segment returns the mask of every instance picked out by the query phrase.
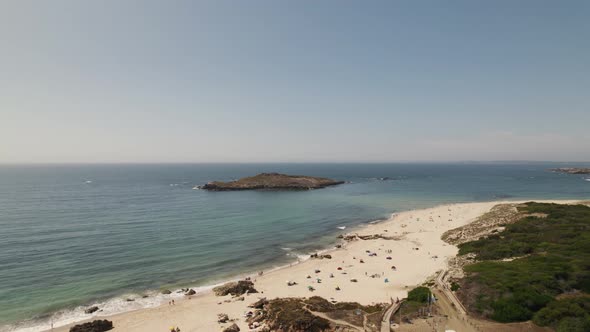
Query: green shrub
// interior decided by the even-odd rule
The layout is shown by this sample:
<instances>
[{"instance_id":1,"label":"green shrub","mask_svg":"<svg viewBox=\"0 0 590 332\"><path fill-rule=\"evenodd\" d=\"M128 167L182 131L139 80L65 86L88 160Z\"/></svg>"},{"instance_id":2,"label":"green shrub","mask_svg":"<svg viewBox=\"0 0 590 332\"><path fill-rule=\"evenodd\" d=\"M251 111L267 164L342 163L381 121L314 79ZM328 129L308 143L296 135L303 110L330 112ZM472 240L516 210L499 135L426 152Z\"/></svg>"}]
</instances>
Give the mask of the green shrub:
<instances>
[{"instance_id":1,"label":"green shrub","mask_svg":"<svg viewBox=\"0 0 590 332\"><path fill-rule=\"evenodd\" d=\"M532 312L527 308L522 306L517 302L513 299L507 300L502 299L497 301L493 302L491 306L494 311L491 317L493 319L500 322L511 322L524 321L529 320L532 316Z\"/></svg>"},{"instance_id":2,"label":"green shrub","mask_svg":"<svg viewBox=\"0 0 590 332\"><path fill-rule=\"evenodd\" d=\"M556 329L557 332L585 332L590 331L590 319L586 318L579 318L567 317L560 321Z\"/></svg>"},{"instance_id":3,"label":"green shrub","mask_svg":"<svg viewBox=\"0 0 590 332\"><path fill-rule=\"evenodd\" d=\"M587 320L590 319L590 296L585 295L552 301L548 305L537 312L533 318L533 322L541 326L559 327L564 320L572 318L578 318ZM573 324L573 322L568 323L563 323L564 324Z\"/></svg>"},{"instance_id":4,"label":"green shrub","mask_svg":"<svg viewBox=\"0 0 590 332\"><path fill-rule=\"evenodd\" d=\"M480 295L474 301L472 308L497 321L506 322L527 320L533 317L536 324L558 328L562 324L567 327L585 326L587 318L590 314L590 305L581 300L557 301L553 300L557 295L577 290L590 294L590 207L582 205L568 205L533 203L527 203L525 207L518 208L521 212L542 214L546 217L529 216L505 227L505 231L477 240L459 245L459 254L474 253L480 262L465 267L466 277L463 287L475 287ZM499 261L503 258L515 258L510 261Z\"/></svg>"},{"instance_id":5,"label":"green shrub","mask_svg":"<svg viewBox=\"0 0 590 332\"><path fill-rule=\"evenodd\" d=\"M429 299L431 292L429 288L420 286L422 287L413 288L408 294L407 300L409 301L413 301L417 302L426 303L430 300Z\"/></svg>"}]
</instances>

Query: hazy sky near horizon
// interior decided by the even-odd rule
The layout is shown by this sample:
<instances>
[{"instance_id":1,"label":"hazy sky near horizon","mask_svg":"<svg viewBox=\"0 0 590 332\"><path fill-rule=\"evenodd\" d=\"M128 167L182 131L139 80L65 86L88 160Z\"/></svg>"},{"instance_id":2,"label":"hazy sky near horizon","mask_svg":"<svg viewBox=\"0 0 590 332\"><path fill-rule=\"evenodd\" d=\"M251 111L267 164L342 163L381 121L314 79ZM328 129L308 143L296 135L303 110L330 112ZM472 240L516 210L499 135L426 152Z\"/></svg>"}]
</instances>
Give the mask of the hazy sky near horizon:
<instances>
[{"instance_id":1,"label":"hazy sky near horizon","mask_svg":"<svg viewBox=\"0 0 590 332\"><path fill-rule=\"evenodd\" d=\"M0 163L29 162L268 162L524 160L590 161L590 1L181 1L142 1L120 0L94 1L49 1L7 0L0 2Z\"/></svg>"}]
</instances>

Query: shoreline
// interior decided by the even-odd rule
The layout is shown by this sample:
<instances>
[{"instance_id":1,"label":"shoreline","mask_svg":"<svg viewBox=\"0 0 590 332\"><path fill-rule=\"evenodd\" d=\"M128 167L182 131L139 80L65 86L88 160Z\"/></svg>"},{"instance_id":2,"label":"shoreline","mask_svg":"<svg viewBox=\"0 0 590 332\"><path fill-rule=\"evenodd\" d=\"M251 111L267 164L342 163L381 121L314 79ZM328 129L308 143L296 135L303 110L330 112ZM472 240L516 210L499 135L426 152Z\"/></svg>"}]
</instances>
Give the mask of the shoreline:
<instances>
[{"instance_id":1,"label":"shoreline","mask_svg":"<svg viewBox=\"0 0 590 332\"><path fill-rule=\"evenodd\" d=\"M311 259L308 254L291 263L275 266L265 271L262 276L250 273L239 273L234 276L209 285L193 287L198 293L189 299L175 289L170 295L162 295L159 290L148 291L150 300L155 299L160 302L149 306L133 308L124 311L104 314L99 312L88 316L82 313L54 325L54 331L66 331L73 324L100 318L112 319L115 323L115 331L119 330L154 331L166 329L175 324L181 327L193 327L191 331L209 331L213 328L219 329L214 312L227 312L231 318L239 318L241 311L247 310L247 305L266 294L250 294L245 301L217 304L227 298L214 296L212 290L215 286L247 277L259 280L255 283L255 287L274 297L304 297L318 295L328 299L334 292L327 289L320 289L325 284L316 284L312 278L312 284L319 289L312 294L303 287L310 281L301 278L301 272L313 275L313 268L319 267L330 270L335 274L336 270L333 265L342 265L347 272L361 280L356 288L361 289L362 293L347 290L339 294L339 301L349 300L366 304L378 302L388 302L390 297L403 297L407 287L419 284L435 272L434 268L439 268L446 265L448 257L456 255L456 247L449 244L439 244L432 248L444 251L444 259L433 259L434 263L422 269L427 272L411 271L409 277L398 283L395 278L396 273L388 272L392 279L390 283L372 283L372 289L364 292L365 278L359 268L376 273L375 268L385 270L383 265L392 262L369 262L372 258L361 258L367 260L366 265L352 264L370 246L380 256L385 254L380 252L383 246L402 243L424 246L419 240L434 240L430 237L422 238L426 234L439 234L438 239L441 243L440 236L444 231L467 224L497 204L533 201L520 199L516 200L501 200L486 202L440 204L429 208L409 210L391 213L389 218L367 222L339 231L335 231L327 236L342 234L356 234L386 233L391 229L401 240L375 240L368 241L360 240L348 242L341 240L336 240L325 248L315 251L320 254L333 254L335 259ZM174 321L184 321L182 312L189 306L209 313L206 321L195 321L179 324ZM133 326L133 321L153 320L145 315L164 315L167 322L156 329L157 324L149 324L150 328ZM44 324L40 323L35 326L18 328L8 331L19 331L26 332L50 330L49 319ZM413 252L402 252L407 246L401 246L389 254L397 259L412 257ZM450 210L465 210L446 221L440 218L445 209ZM298 286L287 288L285 276L291 277L299 274ZM434 211L439 220L422 225L419 221L425 221ZM573 203L581 200L533 200L541 202ZM348 281L338 275L339 283L347 288L351 287ZM117 300L124 301L124 293L121 297L107 299L104 303ZM165 303L173 298L176 302L176 306L170 306ZM327 284L331 281L322 273L321 279ZM417 224L411 228L402 222ZM342 248L335 248L335 243L342 243ZM378 297L379 290L387 290ZM344 257L341 264L335 261ZM82 310L82 306L70 311ZM385 271L381 271L382 276L385 277ZM404 269L413 267L404 265ZM458 217L457 223L452 221ZM426 265L433 262L425 261ZM430 251L426 248L429 256Z\"/></svg>"},{"instance_id":2,"label":"shoreline","mask_svg":"<svg viewBox=\"0 0 590 332\"><path fill-rule=\"evenodd\" d=\"M257 273L248 271L217 279L208 284L195 286L175 286L175 288L167 288L149 289L141 293L126 292L114 297L110 297L97 301L92 301L87 304L54 312L43 318L31 319L0 327L0 332L42 332L51 331L51 322L53 321L53 332L65 326L72 326L76 324L101 318L121 315L143 310L155 308L165 305L168 301L173 300L177 302L187 300L181 289L187 288L196 290L196 294L190 297L195 299L213 292L213 288L229 282L237 281L249 277L253 278L257 277ZM337 249L334 244L341 241L336 237L340 234L347 234L349 230L361 229L388 221L398 212L392 212L390 216L362 222L344 230L337 230L324 236L333 236L335 240L325 246L304 254L292 254L291 248L281 248L293 261L283 264L267 265L262 269L253 269L258 271L263 270L265 275L292 267L310 260L312 253L325 254ZM89 315L84 313L85 309L93 306L97 306L102 309L117 304L128 308L119 308L115 313L107 309L107 314L99 315L103 310ZM138 307L139 302L145 302L141 294L149 294L148 299L157 301L149 301ZM169 289L172 293L168 295L160 293L165 289ZM67 316L60 319L51 319L56 316ZM128 298L135 298L132 302L125 301ZM129 308L129 304L137 304L133 308Z\"/></svg>"}]
</instances>

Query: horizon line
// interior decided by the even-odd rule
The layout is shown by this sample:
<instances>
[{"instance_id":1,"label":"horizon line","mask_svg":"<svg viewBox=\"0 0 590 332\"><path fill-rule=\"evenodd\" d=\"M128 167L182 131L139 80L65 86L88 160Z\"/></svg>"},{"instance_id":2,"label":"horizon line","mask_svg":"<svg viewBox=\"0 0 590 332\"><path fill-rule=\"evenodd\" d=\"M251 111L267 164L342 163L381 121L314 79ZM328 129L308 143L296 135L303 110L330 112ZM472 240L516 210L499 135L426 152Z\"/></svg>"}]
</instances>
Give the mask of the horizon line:
<instances>
[{"instance_id":1,"label":"horizon line","mask_svg":"<svg viewBox=\"0 0 590 332\"><path fill-rule=\"evenodd\" d=\"M443 161L431 160L399 160L395 161L247 161L173 161L169 162L165 161L150 161L144 162L124 161L120 162L112 161L82 162L0 162L0 166L37 165L188 165L211 164L249 164L253 165L260 164L406 164L410 163L419 164L444 164L479 163L503 163L507 164L522 163L590 163L590 161L570 161L548 160L447 160Z\"/></svg>"}]
</instances>

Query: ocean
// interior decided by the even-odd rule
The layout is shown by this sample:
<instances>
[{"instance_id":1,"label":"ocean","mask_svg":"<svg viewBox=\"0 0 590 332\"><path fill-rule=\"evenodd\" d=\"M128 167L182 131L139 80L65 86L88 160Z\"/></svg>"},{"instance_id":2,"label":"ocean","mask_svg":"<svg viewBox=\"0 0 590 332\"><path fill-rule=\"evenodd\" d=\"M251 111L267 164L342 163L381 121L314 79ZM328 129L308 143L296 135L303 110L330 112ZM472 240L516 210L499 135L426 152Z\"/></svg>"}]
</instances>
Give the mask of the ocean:
<instances>
[{"instance_id":1,"label":"ocean","mask_svg":"<svg viewBox=\"0 0 590 332\"><path fill-rule=\"evenodd\" d=\"M59 165L0 165L0 331L35 331L84 318L83 308L99 303L104 315L158 305L168 299L159 294L162 289L176 289L188 286L201 290L239 275L284 265L335 242L340 226L351 227L387 218L395 212L457 202L529 199L590 199L590 176L552 173L547 168L568 166L589 167L578 163L483 163L425 164L400 163L396 164L247 164ZM309 191L277 192L252 191L234 192L212 192L193 190L194 186L213 180L230 180L262 172L277 172L327 177L347 181L344 185Z\"/></svg>"}]
</instances>

